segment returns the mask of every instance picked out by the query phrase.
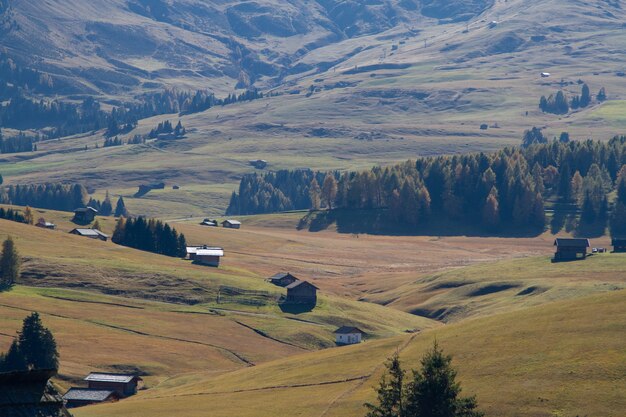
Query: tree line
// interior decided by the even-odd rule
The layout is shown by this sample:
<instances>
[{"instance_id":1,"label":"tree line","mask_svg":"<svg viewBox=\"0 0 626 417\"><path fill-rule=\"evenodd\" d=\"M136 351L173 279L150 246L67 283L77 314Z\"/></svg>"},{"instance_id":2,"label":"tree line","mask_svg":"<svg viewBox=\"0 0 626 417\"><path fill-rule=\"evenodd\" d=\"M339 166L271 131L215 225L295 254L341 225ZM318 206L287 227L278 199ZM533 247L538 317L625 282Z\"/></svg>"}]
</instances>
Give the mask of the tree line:
<instances>
[{"instance_id":1,"label":"tree line","mask_svg":"<svg viewBox=\"0 0 626 417\"><path fill-rule=\"evenodd\" d=\"M548 97L544 96L540 97L539 108L545 113L562 114L566 114L571 110L588 107L593 101L589 86L585 83L583 83L581 89L581 95L575 95L570 99L568 99L567 95L561 90L554 94L549 95ZM603 86L598 92L595 97L598 102L606 101L607 95L605 88Z\"/></svg>"},{"instance_id":2,"label":"tree line","mask_svg":"<svg viewBox=\"0 0 626 417\"><path fill-rule=\"evenodd\" d=\"M99 214L103 216L109 216L113 214L116 216L129 216L122 197L119 197L114 210L112 202L108 192L107 192L103 201L101 201L89 196L87 189L81 184L71 184L49 183L48 184L30 185L11 185L0 189L0 204L11 204L21 206L28 206L63 211L72 211L78 208L88 206L98 210Z\"/></svg>"},{"instance_id":3,"label":"tree line","mask_svg":"<svg viewBox=\"0 0 626 417\"><path fill-rule=\"evenodd\" d=\"M214 106L220 106L262 98L263 94L255 90L247 91L238 95L230 94L225 98L216 98L213 93L206 91L195 92L171 90L139 96L134 102L117 103L109 112L102 110L101 104L91 96L78 103L55 100L34 99L31 91L24 89L14 89L9 93L5 103L0 103L0 126L21 130L38 129L45 139L57 138L75 134L105 129L105 137L111 137L129 132L136 127L138 120L156 115L172 113L189 114L206 110ZM0 60L0 74L2 63Z\"/></svg>"},{"instance_id":4,"label":"tree line","mask_svg":"<svg viewBox=\"0 0 626 417\"><path fill-rule=\"evenodd\" d=\"M153 219L147 219L143 217L131 218L120 217L117 223L112 238L113 242L120 245L155 253L173 257L182 257L186 256L186 240L184 234L179 234L176 229L159 220Z\"/></svg>"},{"instance_id":5,"label":"tree line","mask_svg":"<svg viewBox=\"0 0 626 417\"><path fill-rule=\"evenodd\" d=\"M9 137L4 137L0 129L0 153L4 154L26 152L31 152L38 149L36 143L39 139L39 137L26 136L22 131L17 136Z\"/></svg>"},{"instance_id":6,"label":"tree line","mask_svg":"<svg viewBox=\"0 0 626 417\"><path fill-rule=\"evenodd\" d=\"M464 224L477 226L487 231L542 230L546 225L545 206L548 201L580 214L580 223L605 225L608 219L612 192L626 181L626 135L606 142L589 140L583 141L531 141L524 147L510 147L497 152L421 158L389 167L376 167L362 172L326 173L303 170L247 174L242 179L238 191L233 194L227 211L228 215L268 213L282 210L327 208L360 209L385 209L391 222L416 226L427 223L433 219L453 220ZM615 204L611 224L612 230L617 231L626 218L619 215L621 207Z\"/></svg>"}]
</instances>

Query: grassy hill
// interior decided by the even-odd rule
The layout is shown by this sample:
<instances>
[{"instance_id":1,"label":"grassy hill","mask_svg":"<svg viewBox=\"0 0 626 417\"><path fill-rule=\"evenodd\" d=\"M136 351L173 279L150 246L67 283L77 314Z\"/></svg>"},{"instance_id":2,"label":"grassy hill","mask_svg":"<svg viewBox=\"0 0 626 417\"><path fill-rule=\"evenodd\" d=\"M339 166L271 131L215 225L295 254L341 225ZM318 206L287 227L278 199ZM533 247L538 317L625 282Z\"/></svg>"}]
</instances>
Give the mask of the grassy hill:
<instances>
[{"instance_id":1,"label":"grassy hill","mask_svg":"<svg viewBox=\"0 0 626 417\"><path fill-rule=\"evenodd\" d=\"M397 350L401 350L401 359L409 366L414 366L435 337L447 352L453 353L465 394L476 394L481 407L489 416L563 416L586 415L620 416L624 406L623 376L626 371L623 343L626 291L610 293L473 320L447 326L415 336L407 336L367 343L357 346L301 355L214 377L200 373L173 379L151 390L117 404L84 408L76 411L77 417L92 417L119 414L127 416L164 416L179 414L192 417L210 414L221 417L232 416L296 415L309 416L363 416L362 402L374 400L373 387L377 384L383 361Z\"/></svg>"}]
</instances>

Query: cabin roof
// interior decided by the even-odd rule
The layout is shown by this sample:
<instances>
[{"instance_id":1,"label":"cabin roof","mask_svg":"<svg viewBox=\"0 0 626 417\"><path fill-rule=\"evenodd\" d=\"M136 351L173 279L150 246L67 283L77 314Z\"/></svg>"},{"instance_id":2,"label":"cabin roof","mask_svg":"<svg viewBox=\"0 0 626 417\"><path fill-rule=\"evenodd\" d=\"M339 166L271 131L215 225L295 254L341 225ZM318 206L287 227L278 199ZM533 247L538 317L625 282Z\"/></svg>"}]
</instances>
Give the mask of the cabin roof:
<instances>
[{"instance_id":1,"label":"cabin roof","mask_svg":"<svg viewBox=\"0 0 626 417\"><path fill-rule=\"evenodd\" d=\"M94 208L87 206L89 207L84 207L75 209L74 211L75 213L86 212L90 211L95 213L99 213L97 212L99 211Z\"/></svg>"},{"instance_id":2,"label":"cabin roof","mask_svg":"<svg viewBox=\"0 0 626 417\"><path fill-rule=\"evenodd\" d=\"M241 225L241 222L236 220L231 220L229 219L222 222L223 223L228 223L234 225Z\"/></svg>"},{"instance_id":3,"label":"cabin roof","mask_svg":"<svg viewBox=\"0 0 626 417\"><path fill-rule=\"evenodd\" d=\"M216 248L218 247L214 248L200 248L196 250L196 255L199 256L212 256L223 257L224 255L224 250L221 248Z\"/></svg>"},{"instance_id":4,"label":"cabin roof","mask_svg":"<svg viewBox=\"0 0 626 417\"><path fill-rule=\"evenodd\" d=\"M140 379L139 377L133 374L106 373L96 373L92 372L84 379L85 381L98 382L130 383L134 378Z\"/></svg>"},{"instance_id":5,"label":"cabin roof","mask_svg":"<svg viewBox=\"0 0 626 417\"><path fill-rule=\"evenodd\" d=\"M307 281L296 280L296 281L286 287L287 289L291 289L304 285L310 286L316 289L318 289L319 288Z\"/></svg>"},{"instance_id":6,"label":"cabin roof","mask_svg":"<svg viewBox=\"0 0 626 417\"><path fill-rule=\"evenodd\" d=\"M270 276L270 280L279 280L289 276L290 276L294 278L296 277L291 274L292 273L287 272L283 272L275 274L271 278Z\"/></svg>"},{"instance_id":7,"label":"cabin roof","mask_svg":"<svg viewBox=\"0 0 626 417\"><path fill-rule=\"evenodd\" d=\"M72 230L72 232L76 232L78 234L82 236L100 236L109 238L107 237L109 236L100 231L96 229L81 228L77 228Z\"/></svg>"},{"instance_id":8,"label":"cabin roof","mask_svg":"<svg viewBox=\"0 0 626 417\"><path fill-rule=\"evenodd\" d=\"M589 239L581 238L556 238L553 246L561 247L584 248L590 247L590 243Z\"/></svg>"},{"instance_id":9,"label":"cabin roof","mask_svg":"<svg viewBox=\"0 0 626 417\"><path fill-rule=\"evenodd\" d=\"M359 333L364 334L365 332L356 327L348 326L343 326L334 331L335 334L350 334Z\"/></svg>"},{"instance_id":10,"label":"cabin roof","mask_svg":"<svg viewBox=\"0 0 626 417\"><path fill-rule=\"evenodd\" d=\"M93 402L103 401L107 400L110 396L115 394L115 391L107 390L94 389L84 388L77 388L71 387L66 393L63 397L64 400L85 401L95 401Z\"/></svg>"}]
</instances>

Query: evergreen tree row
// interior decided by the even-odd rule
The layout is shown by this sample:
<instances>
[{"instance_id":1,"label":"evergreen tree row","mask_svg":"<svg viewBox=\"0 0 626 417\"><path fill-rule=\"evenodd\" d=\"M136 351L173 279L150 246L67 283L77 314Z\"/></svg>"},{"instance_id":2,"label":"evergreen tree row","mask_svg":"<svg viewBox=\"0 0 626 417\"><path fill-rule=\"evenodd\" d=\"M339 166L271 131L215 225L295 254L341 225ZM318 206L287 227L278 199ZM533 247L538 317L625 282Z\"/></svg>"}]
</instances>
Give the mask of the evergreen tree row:
<instances>
[{"instance_id":1,"label":"evergreen tree row","mask_svg":"<svg viewBox=\"0 0 626 417\"><path fill-rule=\"evenodd\" d=\"M36 150L36 144L33 143L39 139L27 136L22 132L19 133L18 136L8 138L4 138L2 133L0 129L0 153L4 154L24 152L31 152Z\"/></svg>"},{"instance_id":2,"label":"evergreen tree row","mask_svg":"<svg viewBox=\"0 0 626 417\"><path fill-rule=\"evenodd\" d=\"M11 208L8 209L0 208L0 219L8 220L17 222L22 223L27 223L27 222L24 216L18 211Z\"/></svg>"},{"instance_id":3,"label":"evergreen tree row","mask_svg":"<svg viewBox=\"0 0 626 417\"><path fill-rule=\"evenodd\" d=\"M569 109L575 110L579 108L584 108L590 105L593 101L590 90L587 84L583 82L581 89L581 94L573 96L571 100L569 100L564 92L560 90L556 94L552 94L548 97L542 96L540 100L539 107L544 113L562 114L566 114L571 110ZM596 95L596 99L599 103L607 99L606 91L603 86Z\"/></svg>"},{"instance_id":4,"label":"evergreen tree row","mask_svg":"<svg viewBox=\"0 0 626 417\"><path fill-rule=\"evenodd\" d=\"M167 223L153 219L145 219L144 217L128 218L120 217L118 221L112 237L112 241L117 244L130 247L137 249L173 257L182 257L186 256L186 240L184 235L177 232L175 228L170 227Z\"/></svg>"},{"instance_id":5,"label":"evergreen tree row","mask_svg":"<svg viewBox=\"0 0 626 417\"><path fill-rule=\"evenodd\" d=\"M107 191L104 201L102 201L89 197L87 190L83 185L79 184L70 185L66 184L50 183L52 184L32 185L11 185L0 190L0 204L11 204L21 206L26 206L63 211L72 211L78 208L88 206L98 210L98 214L102 216L109 216L114 214L113 204ZM116 205L115 216L127 216L128 214L122 197L120 197Z\"/></svg>"},{"instance_id":6,"label":"evergreen tree row","mask_svg":"<svg viewBox=\"0 0 626 417\"><path fill-rule=\"evenodd\" d=\"M608 142L588 141L530 141L526 147L507 148L498 152L423 158L386 168L376 167L368 171L325 174L302 170L247 175L242 178L238 192L233 193L227 213L231 215L265 213L284 210L317 208L321 206L351 209L388 209L392 221L415 226L426 223L433 218L454 220L470 225L481 225L486 230L544 229L545 225L544 205L548 199L580 212L582 223L607 222L610 193L626 181L620 173L626 162L626 137L617 137ZM612 223L626 220L620 217ZM626 195L626 184L622 194Z\"/></svg>"}]
</instances>

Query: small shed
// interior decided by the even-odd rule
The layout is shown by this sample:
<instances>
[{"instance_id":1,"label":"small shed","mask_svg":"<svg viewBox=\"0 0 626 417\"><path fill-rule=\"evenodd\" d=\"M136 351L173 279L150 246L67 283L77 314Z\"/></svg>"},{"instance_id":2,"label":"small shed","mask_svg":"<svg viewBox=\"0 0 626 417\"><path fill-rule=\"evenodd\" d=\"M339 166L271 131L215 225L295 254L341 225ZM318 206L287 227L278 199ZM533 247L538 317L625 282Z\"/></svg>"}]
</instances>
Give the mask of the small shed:
<instances>
[{"instance_id":1,"label":"small shed","mask_svg":"<svg viewBox=\"0 0 626 417\"><path fill-rule=\"evenodd\" d=\"M206 218L199 224L203 226L216 227L218 226L218 220Z\"/></svg>"},{"instance_id":2,"label":"small shed","mask_svg":"<svg viewBox=\"0 0 626 417\"><path fill-rule=\"evenodd\" d=\"M282 287L286 287L295 282L299 279L293 275L289 273L282 272L274 275L266 280L275 285Z\"/></svg>"},{"instance_id":3,"label":"small shed","mask_svg":"<svg viewBox=\"0 0 626 417\"><path fill-rule=\"evenodd\" d=\"M591 247L589 239L581 238L556 238L554 242L556 249L554 260L555 262L564 261L568 261L580 259L585 259L587 255L587 248Z\"/></svg>"},{"instance_id":4,"label":"small shed","mask_svg":"<svg viewBox=\"0 0 626 417\"><path fill-rule=\"evenodd\" d=\"M49 229L53 230L56 229L56 225L53 223L47 222L44 218L40 218L36 224L34 225L41 228Z\"/></svg>"},{"instance_id":5,"label":"small shed","mask_svg":"<svg viewBox=\"0 0 626 417\"><path fill-rule=\"evenodd\" d=\"M92 372L84 379L87 381L89 389L100 390L107 390L115 392L121 398L134 395L143 383L143 379L138 376L133 374L109 373L97 373Z\"/></svg>"},{"instance_id":6,"label":"small shed","mask_svg":"<svg viewBox=\"0 0 626 417\"><path fill-rule=\"evenodd\" d=\"M75 228L68 233L72 234L93 239L98 239L103 241L107 241L109 236L100 231L96 229L80 228Z\"/></svg>"},{"instance_id":7,"label":"small shed","mask_svg":"<svg viewBox=\"0 0 626 417\"><path fill-rule=\"evenodd\" d=\"M299 304L316 305L317 299L317 294L318 287L306 281L298 280L287 286L287 292L286 303Z\"/></svg>"},{"instance_id":8,"label":"small shed","mask_svg":"<svg viewBox=\"0 0 626 417\"><path fill-rule=\"evenodd\" d=\"M21 371L5 373L0 373L0 416L7 417L39 416L54 417L72 417L66 408L62 397L48 380L56 375L56 370L33 370L31 371Z\"/></svg>"},{"instance_id":9,"label":"small shed","mask_svg":"<svg viewBox=\"0 0 626 417\"><path fill-rule=\"evenodd\" d=\"M71 387L63 397L68 408L74 408L94 404L119 401L120 397L115 391L107 390L84 388Z\"/></svg>"},{"instance_id":10,"label":"small shed","mask_svg":"<svg viewBox=\"0 0 626 417\"><path fill-rule=\"evenodd\" d=\"M222 222L222 226L225 228L236 229L240 229L241 225L241 222L234 220L229 219Z\"/></svg>"},{"instance_id":11,"label":"small shed","mask_svg":"<svg viewBox=\"0 0 626 417\"><path fill-rule=\"evenodd\" d=\"M99 211L91 207L86 207L82 208L74 209L74 216L72 221L78 224L88 224L94 221L95 217L98 212Z\"/></svg>"},{"instance_id":12,"label":"small shed","mask_svg":"<svg viewBox=\"0 0 626 417\"><path fill-rule=\"evenodd\" d=\"M336 339L336 343L340 345L344 345L357 344L361 342L365 333L357 327L343 326L334 331Z\"/></svg>"},{"instance_id":13,"label":"small shed","mask_svg":"<svg viewBox=\"0 0 626 417\"><path fill-rule=\"evenodd\" d=\"M193 260L196 263L209 266L219 267L220 261L224 254L223 248L217 247L203 247L197 249Z\"/></svg>"},{"instance_id":14,"label":"small shed","mask_svg":"<svg viewBox=\"0 0 626 417\"><path fill-rule=\"evenodd\" d=\"M612 241L613 251L617 253L626 253L626 238L613 238Z\"/></svg>"}]
</instances>

